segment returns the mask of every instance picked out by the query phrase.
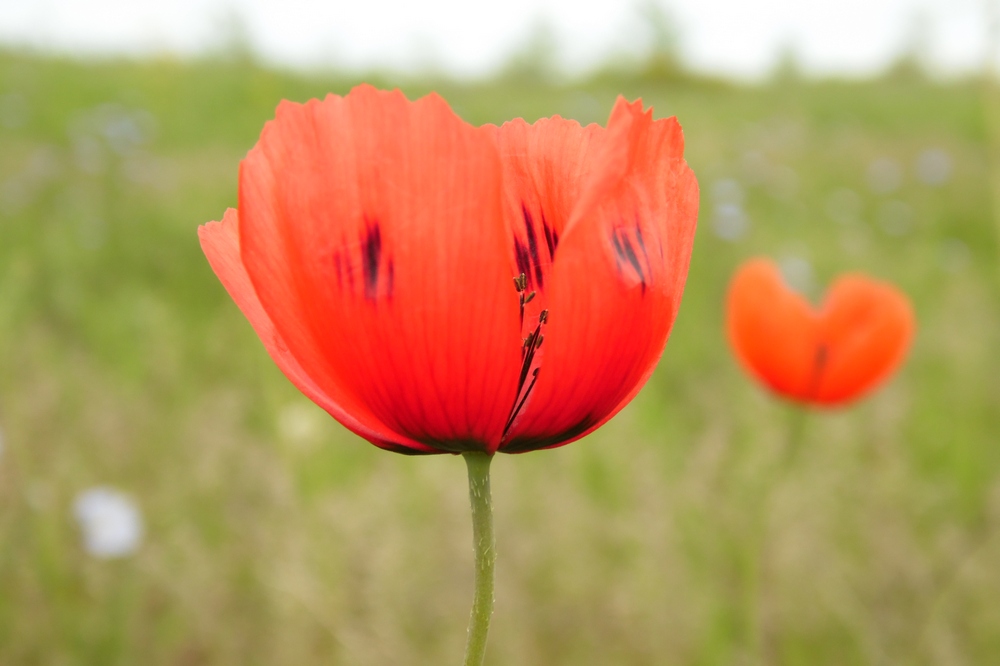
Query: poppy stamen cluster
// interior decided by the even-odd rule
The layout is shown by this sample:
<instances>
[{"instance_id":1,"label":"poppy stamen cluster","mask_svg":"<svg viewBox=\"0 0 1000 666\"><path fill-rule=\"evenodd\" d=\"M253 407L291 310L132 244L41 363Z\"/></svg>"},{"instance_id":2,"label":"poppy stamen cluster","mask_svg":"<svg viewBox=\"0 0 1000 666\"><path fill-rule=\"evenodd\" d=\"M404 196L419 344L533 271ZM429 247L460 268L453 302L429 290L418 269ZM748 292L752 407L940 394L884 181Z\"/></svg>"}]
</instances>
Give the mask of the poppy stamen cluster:
<instances>
[{"instance_id":1,"label":"poppy stamen cluster","mask_svg":"<svg viewBox=\"0 0 1000 666\"><path fill-rule=\"evenodd\" d=\"M522 358L522 365L515 400L505 426L501 441L505 440L518 414L522 409L537 381L540 368L540 364L532 369L536 354L541 346L544 338L541 332L542 326L547 322L548 310L542 310L539 314L538 324L523 342L521 350ZM532 291L526 298L522 290L521 296L522 326L524 305L532 300L536 292ZM523 273L514 281L518 287L525 284L525 274ZM524 386L530 372L532 380L525 390Z\"/></svg>"}]
</instances>

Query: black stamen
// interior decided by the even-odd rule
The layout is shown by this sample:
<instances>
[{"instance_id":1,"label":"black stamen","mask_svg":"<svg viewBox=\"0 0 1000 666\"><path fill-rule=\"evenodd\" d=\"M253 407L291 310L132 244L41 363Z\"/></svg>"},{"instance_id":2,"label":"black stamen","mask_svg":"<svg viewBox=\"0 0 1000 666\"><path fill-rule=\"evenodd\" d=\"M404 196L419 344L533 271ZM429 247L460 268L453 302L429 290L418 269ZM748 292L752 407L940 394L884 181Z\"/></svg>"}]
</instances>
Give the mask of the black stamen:
<instances>
[{"instance_id":1,"label":"black stamen","mask_svg":"<svg viewBox=\"0 0 1000 666\"><path fill-rule=\"evenodd\" d=\"M507 433L512 425L515 418L523 407L527 399L537 380L539 368L536 368L532 374L532 381L525 392L523 397L513 410L506 425L501 439L506 436Z\"/></svg>"}]
</instances>

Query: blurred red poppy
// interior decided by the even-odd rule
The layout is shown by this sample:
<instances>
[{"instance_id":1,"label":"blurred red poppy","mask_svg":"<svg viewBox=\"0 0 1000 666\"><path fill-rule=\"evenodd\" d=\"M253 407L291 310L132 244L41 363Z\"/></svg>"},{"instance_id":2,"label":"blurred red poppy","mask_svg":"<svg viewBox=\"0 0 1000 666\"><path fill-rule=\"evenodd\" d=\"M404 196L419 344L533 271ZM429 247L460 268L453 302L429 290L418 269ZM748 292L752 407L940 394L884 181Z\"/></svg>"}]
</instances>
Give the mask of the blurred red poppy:
<instances>
[{"instance_id":1,"label":"blurred red poppy","mask_svg":"<svg viewBox=\"0 0 1000 666\"><path fill-rule=\"evenodd\" d=\"M283 372L304 393L352 431L383 448L404 453L524 451L562 445L593 431L629 402L650 375L661 353L679 306L689 262L697 214L698 184L683 158L683 137L676 119L657 120L637 102L617 101L606 129L555 117L530 124L518 119L499 126L474 127L464 122L434 93L412 103L400 93L360 86L346 96L299 104L283 102L240 168L238 209L198 229L202 247L212 267Z\"/></svg>"},{"instance_id":2,"label":"blurred red poppy","mask_svg":"<svg viewBox=\"0 0 1000 666\"><path fill-rule=\"evenodd\" d=\"M839 405L861 397L888 377L902 361L911 342L915 324L908 298L892 285L857 274L843 275L831 286L821 307L816 310L801 296L787 287L774 263L765 259L753 259L741 266L731 282L727 302L727 323L728 335L736 355L749 372L777 393L797 401L822 405Z\"/></svg>"}]
</instances>

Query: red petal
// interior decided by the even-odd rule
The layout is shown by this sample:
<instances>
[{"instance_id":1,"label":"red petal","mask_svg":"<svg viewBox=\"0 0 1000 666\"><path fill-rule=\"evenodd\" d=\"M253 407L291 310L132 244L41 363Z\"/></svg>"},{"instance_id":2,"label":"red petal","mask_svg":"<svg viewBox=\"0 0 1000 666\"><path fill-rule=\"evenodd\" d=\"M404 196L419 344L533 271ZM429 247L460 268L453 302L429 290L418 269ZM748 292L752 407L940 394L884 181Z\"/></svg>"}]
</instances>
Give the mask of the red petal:
<instances>
[{"instance_id":1,"label":"red petal","mask_svg":"<svg viewBox=\"0 0 1000 666\"><path fill-rule=\"evenodd\" d=\"M838 404L856 398L869 391L889 376L902 360L911 342L915 325L912 311L907 298L891 285L857 275L846 275L837 280L829 291L821 313L820 338L828 350L823 373L814 396L816 401L829 404Z\"/></svg>"},{"instance_id":2,"label":"red petal","mask_svg":"<svg viewBox=\"0 0 1000 666\"><path fill-rule=\"evenodd\" d=\"M327 393L334 387L368 409L393 432L441 450L480 448L494 450L499 443L517 381L519 313L508 261L508 243L501 211L500 165L492 130L466 125L434 94L411 104L399 91L381 92L363 85L344 98L333 96L301 105L284 102L242 165L240 183L240 224L243 260L262 306L291 351Z\"/></svg>"},{"instance_id":3,"label":"red petal","mask_svg":"<svg viewBox=\"0 0 1000 666\"><path fill-rule=\"evenodd\" d=\"M525 273L529 291L536 290L544 294L546 276L575 205L580 198L580 188L589 179L605 130L595 124L584 128L575 121L556 117L539 120L531 126L521 118L508 122L496 131L503 165L505 219L513 242L512 265L516 274Z\"/></svg>"},{"instance_id":4,"label":"red petal","mask_svg":"<svg viewBox=\"0 0 1000 666\"><path fill-rule=\"evenodd\" d=\"M549 311L544 331L544 355L536 384L503 445L503 450L513 452L566 444L600 426L631 400L651 374L663 349L678 308L686 276L697 216L697 182L682 157L683 141L675 119L652 121L651 112L643 112L641 103L629 104L620 98L603 133L589 128L575 134L550 132L540 123L532 128L534 142L550 141L553 145L536 153L586 159L593 167L573 162L559 169L535 168L547 178L526 182L543 203L552 206L546 217L566 221L545 292ZM563 174L578 174L571 186L552 182ZM576 197L537 195L549 191L574 192ZM530 200L534 194L529 190L520 196Z\"/></svg>"},{"instance_id":5,"label":"red petal","mask_svg":"<svg viewBox=\"0 0 1000 666\"><path fill-rule=\"evenodd\" d=\"M241 261L237 211L229 208L221 222L211 222L199 228L199 238L204 252L210 264L229 294L249 321L278 367L298 389L350 430L384 448L395 449L411 449L416 452L432 450L422 444L394 435L363 406L355 402L334 387L335 394L327 394L309 376L289 350L262 307Z\"/></svg>"},{"instance_id":6,"label":"red petal","mask_svg":"<svg viewBox=\"0 0 1000 666\"><path fill-rule=\"evenodd\" d=\"M731 280L727 300L727 328L730 341L738 358L748 370L762 382L778 393L801 398L815 391L818 379L816 372L818 333L818 317L806 300L786 286L776 265L765 259L754 259L745 263Z\"/></svg>"}]
</instances>

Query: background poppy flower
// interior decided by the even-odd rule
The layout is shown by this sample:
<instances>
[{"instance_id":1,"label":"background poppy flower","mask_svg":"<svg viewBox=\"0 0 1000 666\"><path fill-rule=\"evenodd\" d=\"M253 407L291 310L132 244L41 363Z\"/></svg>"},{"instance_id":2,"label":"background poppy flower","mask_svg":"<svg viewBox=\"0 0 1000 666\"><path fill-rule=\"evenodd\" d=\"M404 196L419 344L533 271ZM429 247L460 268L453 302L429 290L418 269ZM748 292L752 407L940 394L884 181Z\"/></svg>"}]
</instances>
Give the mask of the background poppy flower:
<instances>
[{"instance_id":1,"label":"background poppy flower","mask_svg":"<svg viewBox=\"0 0 1000 666\"><path fill-rule=\"evenodd\" d=\"M404 453L525 451L565 444L594 430L623 407L649 377L664 347L682 295L697 217L698 184L683 158L682 130L674 119L654 121L641 104L618 99L606 128L558 118L475 128L461 120L434 93L412 103L400 93L360 86L347 95L299 104L283 102L240 168L238 207L199 229L202 247L216 274L249 320L278 366L299 389L352 431L383 448Z\"/></svg>"},{"instance_id":2,"label":"background poppy flower","mask_svg":"<svg viewBox=\"0 0 1000 666\"><path fill-rule=\"evenodd\" d=\"M913 337L914 319L908 298L893 286L858 274L847 274L835 281L818 310L784 283L779 270L773 262L758 257L743 264L732 279L727 300L727 332L736 355L749 372L777 393L797 401L822 405L839 405L861 397L889 376L903 359Z\"/></svg>"}]
</instances>

